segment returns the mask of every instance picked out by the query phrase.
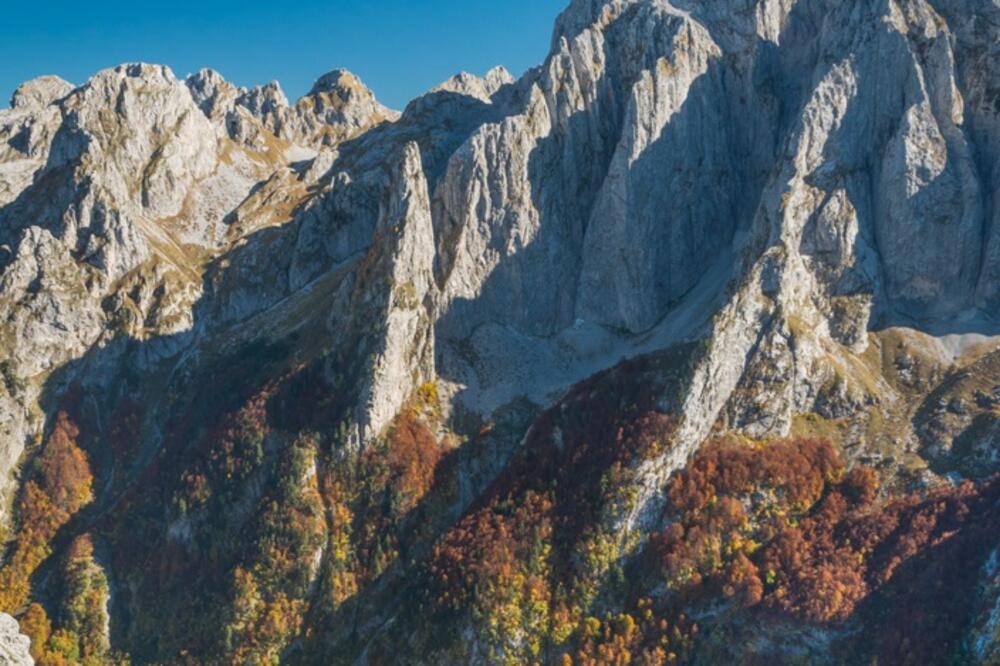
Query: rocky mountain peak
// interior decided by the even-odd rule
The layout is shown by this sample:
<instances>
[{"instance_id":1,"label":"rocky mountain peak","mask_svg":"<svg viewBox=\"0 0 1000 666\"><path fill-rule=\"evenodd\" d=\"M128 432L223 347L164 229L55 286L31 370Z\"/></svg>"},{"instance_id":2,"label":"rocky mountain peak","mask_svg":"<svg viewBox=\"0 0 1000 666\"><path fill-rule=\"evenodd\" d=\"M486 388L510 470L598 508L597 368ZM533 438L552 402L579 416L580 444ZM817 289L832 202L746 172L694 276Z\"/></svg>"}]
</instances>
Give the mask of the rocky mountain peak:
<instances>
[{"instance_id":1,"label":"rocky mountain peak","mask_svg":"<svg viewBox=\"0 0 1000 666\"><path fill-rule=\"evenodd\" d=\"M340 93L344 98L354 95L359 95L364 97L373 98L374 94L366 87L360 79L348 70L338 68L330 71L318 78L307 95L318 95L324 93Z\"/></svg>"},{"instance_id":2,"label":"rocky mountain peak","mask_svg":"<svg viewBox=\"0 0 1000 666\"><path fill-rule=\"evenodd\" d=\"M482 77L466 72L462 72L449 79L431 90L430 93L443 91L452 92L473 97L482 101L489 101L502 87L515 83L514 79L506 68L499 66L491 69Z\"/></svg>"},{"instance_id":3,"label":"rocky mountain peak","mask_svg":"<svg viewBox=\"0 0 1000 666\"><path fill-rule=\"evenodd\" d=\"M43 76L27 82L18 87L13 94L10 104L12 109L22 110L37 109L48 105L64 97L72 91L75 86L56 76Z\"/></svg>"},{"instance_id":4,"label":"rocky mountain peak","mask_svg":"<svg viewBox=\"0 0 1000 666\"><path fill-rule=\"evenodd\" d=\"M187 87L166 67L132 63L101 72L64 100L62 104L66 118L62 131L67 140L59 144L63 159L80 159L82 168L101 171L103 186L118 203L132 205L145 216L155 219L172 217L180 212L184 194L190 185L211 173L216 163L216 138L212 126L195 104Z\"/></svg>"},{"instance_id":5,"label":"rocky mountain peak","mask_svg":"<svg viewBox=\"0 0 1000 666\"><path fill-rule=\"evenodd\" d=\"M663 9L673 9L673 4L668 0L571 0L566 8L557 18L554 27L552 41L552 50L557 51L561 40L571 41L579 34L592 27L602 28L607 26L628 8L639 5L656 6Z\"/></svg>"},{"instance_id":6,"label":"rocky mountain peak","mask_svg":"<svg viewBox=\"0 0 1000 666\"><path fill-rule=\"evenodd\" d=\"M278 81L272 81L266 84L255 86L242 93L236 103L246 108L255 116L262 119L266 122L274 122L272 119L288 109L289 103Z\"/></svg>"},{"instance_id":7,"label":"rocky mountain peak","mask_svg":"<svg viewBox=\"0 0 1000 666\"><path fill-rule=\"evenodd\" d=\"M310 135L324 145L330 146L354 135L362 130L385 121L393 121L400 117L398 113L380 104L371 90L355 75L345 69L335 69L325 74L317 80L307 95L298 100L295 105L298 117L298 133Z\"/></svg>"},{"instance_id":8,"label":"rocky mountain peak","mask_svg":"<svg viewBox=\"0 0 1000 666\"><path fill-rule=\"evenodd\" d=\"M230 135L244 135L247 129L239 119L239 113L247 113L271 133L287 142L310 148L332 147L368 128L397 118L398 114L378 103L374 95L356 76L345 70L336 69L319 78L309 92L291 106L279 84L275 82L240 92L233 102L234 106L230 117ZM210 91L213 87L200 79L195 84L198 89L207 86Z\"/></svg>"},{"instance_id":9,"label":"rocky mountain peak","mask_svg":"<svg viewBox=\"0 0 1000 666\"><path fill-rule=\"evenodd\" d=\"M222 116L234 106L236 98L242 93L235 85L225 80L219 72L206 68L190 76L185 82L191 92L196 104L211 118L217 118Z\"/></svg>"}]
</instances>

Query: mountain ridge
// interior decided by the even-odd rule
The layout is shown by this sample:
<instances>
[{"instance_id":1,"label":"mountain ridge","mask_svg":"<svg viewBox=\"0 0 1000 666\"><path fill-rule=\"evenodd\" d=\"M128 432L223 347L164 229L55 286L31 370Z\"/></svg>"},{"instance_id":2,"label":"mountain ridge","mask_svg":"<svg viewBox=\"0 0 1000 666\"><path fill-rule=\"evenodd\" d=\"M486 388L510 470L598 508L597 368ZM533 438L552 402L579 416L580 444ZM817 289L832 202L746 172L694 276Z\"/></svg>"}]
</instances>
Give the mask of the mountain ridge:
<instances>
[{"instance_id":1,"label":"mountain ridge","mask_svg":"<svg viewBox=\"0 0 1000 666\"><path fill-rule=\"evenodd\" d=\"M545 530L530 511L561 513L564 492L502 483L521 456L554 456L566 434L576 410L606 409L623 430L596 443L573 434L574 445L609 467L591 482L613 497L591 514L589 548L603 548L593 579L636 561L677 509L669 489L709 442L728 437L762 443L792 437L829 440L846 468L875 466L887 503L964 477L985 483L998 467L1000 202L1000 5L991 0L759 1L574 0L556 22L549 58L516 81L503 69L452 78L394 113L349 72L334 69L292 105L276 83L240 90L209 69L180 81L165 67L132 63L103 71L79 88L51 76L25 83L0 115L0 371L2 524L12 527L6 573L28 588L3 609L23 617L29 604L56 608L59 558L102 573L107 602L105 635L85 650L126 649L137 661L175 660L188 624L171 625L159 639L148 634L170 611L197 606L182 577L237 577L212 603L231 617L225 646L200 638L201 659L299 658L313 648L371 662L371 646L395 632L388 588L405 583L411 565L393 549L405 543L424 560L473 516L480 528ZM401 629L416 662L463 658L486 663L557 656L569 638L522 620L500 631L488 607L455 620L471 640L470 652L427 653L416 624ZM260 603L239 600L274 571L208 529L237 534L255 519L275 529L264 499L306 516L290 591L273 584ZM24 529L29 483L62 497L45 467L76 459L80 450L94 485L38 545ZM342 476L344 459L397 488L390 520L359 490L376 481ZM344 512L389 520L377 548L343 526ZM476 512L507 494L525 513L514 527ZM616 609L615 593L566 591L585 613ZM988 501L957 485L953 500L992 525ZM339 618L351 611L357 632L322 634L314 617ZM274 603L298 626L251 632ZM616 409L588 402L586 388L636 397ZM154 579L130 561L133 551L167 571ZM173 573L156 547L185 561ZM364 578L362 559L389 576ZM155 590L168 600L161 611L150 606ZM824 493L850 493L827 478Z\"/></svg>"}]
</instances>

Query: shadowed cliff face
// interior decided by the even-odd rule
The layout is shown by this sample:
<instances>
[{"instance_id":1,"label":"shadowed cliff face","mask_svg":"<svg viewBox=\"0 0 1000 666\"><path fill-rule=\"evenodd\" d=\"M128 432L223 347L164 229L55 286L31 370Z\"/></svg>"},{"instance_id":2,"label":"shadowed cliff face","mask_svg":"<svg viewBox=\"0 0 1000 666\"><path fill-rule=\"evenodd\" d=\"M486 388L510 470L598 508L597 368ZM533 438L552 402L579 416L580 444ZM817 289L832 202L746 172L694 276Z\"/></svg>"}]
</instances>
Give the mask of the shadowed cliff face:
<instances>
[{"instance_id":1,"label":"shadowed cliff face","mask_svg":"<svg viewBox=\"0 0 1000 666\"><path fill-rule=\"evenodd\" d=\"M778 578L806 573L760 568L785 542L756 550L795 526L762 520L777 487L762 462L759 494L731 493L752 515L723 560L627 584L623 577L670 522L687 520L708 534L722 525L681 514L670 489L705 442L728 434L757 444L826 441L840 461L816 477L822 493L853 493L837 476L857 465L874 468L882 493L845 513L826 514L821 495L780 510L818 525L846 525L868 510L892 517L955 474L981 480L999 471L1000 325L1000 7L992 0L725 0L574 0L556 22L549 58L517 81L502 69L452 78L398 112L384 108L354 75L339 69L321 77L307 96L290 104L276 83L241 90L207 69L181 82L165 67L133 63L101 72L79 88L51 76L23 84L0 119L0 519L11 537L0 568L4 604L35 642L36 659L105 660L118 649L138 663L386 660L394 640L408 662L518 663L626 649L654 663L796 655L819 659L837 640L859 658L901 656L863 631L868 603L904 608L895 583L873 564L834 625L779 603ZM918 556L942 568L969 557L959 588L986 590L955 612L940 641L947 654L989 663L995 654L995 550L966 522L933 514L937 525L910 549L870 545L908 562ZM947 496L987 522L995 519L990 485ZM744 656L715 651L725 634L752 630L762 637ZM676 629L659 654L656 627L622 628L648 611ZM952 527L961 542L924 552ZM824 546L804 535L818 561ZM714 639L698 643L696 623Z\"/></svg>"}]
</instances>

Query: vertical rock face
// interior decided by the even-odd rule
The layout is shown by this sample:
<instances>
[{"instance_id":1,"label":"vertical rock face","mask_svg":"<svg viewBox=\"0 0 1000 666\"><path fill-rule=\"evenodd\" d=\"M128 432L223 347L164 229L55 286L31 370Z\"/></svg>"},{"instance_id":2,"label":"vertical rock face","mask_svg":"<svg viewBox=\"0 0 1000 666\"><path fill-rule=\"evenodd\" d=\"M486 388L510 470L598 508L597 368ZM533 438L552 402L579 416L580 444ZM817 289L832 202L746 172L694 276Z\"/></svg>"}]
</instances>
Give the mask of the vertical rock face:
<instances>
[{"instance_id":1,"label":"vertical rock face","mask_svg":"<svg viewBox=\"0 0 1000 666\"><path fill-rule=\"evenodd\" d=\"M375 232L380 256L377 265L367 270L375 284L366 287L365 299L374 298L378 308L374 327L365 333L374 347L373 366L363 388L358 421L361 441L369 442L376 438L399 412L406 400L423 384L434 380L434 334L430 312L436 291L433 279L434 241L429 199L418 147L413 143L407 143L390 175L388 200L383 204Z\"/></svg>"},{"instance_id":2,"label":"vertical rock face","mask_svg":"<svg viewBox=\"0 0 1000 666\"><path fill-rule=\"evenodd\" d=\"M674 31L673 40L646 56L659 52L670 54L627 66L619 75L632 90L624 104L621 135L611 157L608 172L590 214L584 242L578 312L583 317L639 333L655 325L680 298L693 288L740 225L739 207L729 197L739 192L727 184L760 177L752 172L754 157L740 155L740 142L746 143L745 129L721 102L727 95L719 78L717 61L721 53L705 28L670 11L660 10L661 27L645 21L641 25L649 34L626 32L628 42L660 39Z\"/></svg>"},{"instance_id":3,"label":"vertical rock face","mask_svg":"<svg viewBox=\"0 0 1000 666\"><path fill-rule=\"evenodd\" d=\"M18 502L50 441L60 411L80 422L80 444L99 471L93 508L68 530L100 529L154 559L177 548L205 578L217 568L260 576L265 564L239 561L204 526L241 533L256 507L287 500L306 516L328 515L321 546L309 541L308 589L359 603L350 613L359 633L396 630L390 582L364 591L364 566L349 567L346 540L365 538L357 523L377 503L427 523L399 533L423 539L404 554L416 563L467 508L488 505L514 452L550 434L559 454L583 470L591 456L609 465L594 485L622 482L617 501L593 513L594 552L626 557L663 524L667 481L715 433L762 440L795 434L833 436L851 461L882 461L886 483L932 482L946 472L996 470L992 446L1000 371L994 357L1000 322L1000 6L995 0L574 0L557 20L547 60L516 80L504 69L454 76L396 113L345 69L324 74L305 97L291 103L276 82L243 90L209 69L180 81L165 67L134 63L101 72L78 88L50 76L22 84L0 118L0 523L20 534ZM600 394L605 371L632 357L671 359L670 379L641 375L659 388L646 407L671 416L670 443L631 465L569 450L572 406ZM141 635L161 619L136 590L166 594L163 614L197 607L179 591L182 568L116 573L110 557L112 637L150 661L171 661L173 646ZM327 478L338 465L364 468L383 458L380 475L404 485L363 506L337 504L350 483ZM305 495L295 496L275 460L314 441L320 461L293 476ZM301 620L324 605L298 589L257 594ZM264 607L242 598L224 612L230 637L264 622ZM404 549L387 537L358 547L379 574ZM237 507L219 528L205 514L219 497ZM199 658L240 661L235 645L214 646ZM314 646L376 660L362 644ZM457 488L453 503L425 497L434 484ZM284 635L267 659L307 648ZM128 542L108 521L141 531L141 543ZM322 512L309 505L315 477L325 494ZM250 594L243 578L218 598ZM454 451L423 450L438 434ZM611 439L624 450L630 430L623 425ZM488 659L479 643L462 657ZM634 415L623 396L616 413Z\"/></svg>"}]
</instances>

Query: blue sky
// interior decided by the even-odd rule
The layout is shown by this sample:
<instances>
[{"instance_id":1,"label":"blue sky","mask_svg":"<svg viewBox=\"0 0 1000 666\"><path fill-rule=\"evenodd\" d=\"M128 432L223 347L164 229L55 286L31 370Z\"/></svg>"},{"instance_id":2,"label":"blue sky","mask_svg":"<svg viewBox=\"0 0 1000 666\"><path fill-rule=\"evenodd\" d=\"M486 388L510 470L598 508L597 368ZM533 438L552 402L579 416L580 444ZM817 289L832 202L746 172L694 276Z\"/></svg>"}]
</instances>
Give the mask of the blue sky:
<instances>
[{"instance_id":1,"label":"blue sky","mask_svg":"<svg viewBox=\"0 0 1000 666\"><path fill-rule=\"evenodd\" d=\"M246 86L278 79L291 100L306 92L317 77L335 67L345 67L361 77L385 104L401 109L411 98L461 70L481 74L497 63L505 65L516 76L545 58L554 19L569 0L269 0L173 0L21 1L4 3L4 21L0 22L0 108L20 82L44 74L56 74L78 85L100 69L125 62L142 61L169 65L179 77L205 66L219 70L228 80Z\"/></svg>"}]
</instances>

